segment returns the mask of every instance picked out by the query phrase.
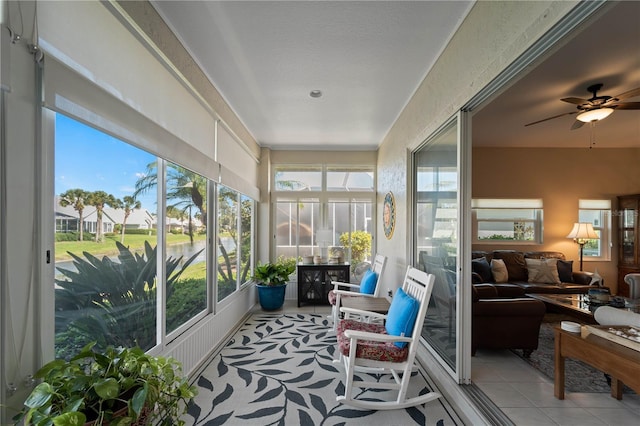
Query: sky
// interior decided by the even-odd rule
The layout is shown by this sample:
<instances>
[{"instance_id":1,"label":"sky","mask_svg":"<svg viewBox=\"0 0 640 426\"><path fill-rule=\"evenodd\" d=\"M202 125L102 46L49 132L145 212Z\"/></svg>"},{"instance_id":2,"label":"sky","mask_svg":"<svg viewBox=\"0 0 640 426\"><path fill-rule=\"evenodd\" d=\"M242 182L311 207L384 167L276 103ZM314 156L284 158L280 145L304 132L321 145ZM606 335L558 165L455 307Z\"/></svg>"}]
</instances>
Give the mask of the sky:
<instances>
[{"instance_id":1,"label":"sky","mask_svg":"<svg viewBox=\"0 0 640 426\"><path fill-rule=\"evenodd\" d=\"M55 151L55 194L59 195L67 190L78 188L88 191L102 190L122 200L124 196L133 195L137 180L145 175L148 164L156 160L155 156L86 125L60 114L56 114ZM143 207L153 213L156 212L156 191L151 191L138 197Z\"/></svg>"}]
</instances>

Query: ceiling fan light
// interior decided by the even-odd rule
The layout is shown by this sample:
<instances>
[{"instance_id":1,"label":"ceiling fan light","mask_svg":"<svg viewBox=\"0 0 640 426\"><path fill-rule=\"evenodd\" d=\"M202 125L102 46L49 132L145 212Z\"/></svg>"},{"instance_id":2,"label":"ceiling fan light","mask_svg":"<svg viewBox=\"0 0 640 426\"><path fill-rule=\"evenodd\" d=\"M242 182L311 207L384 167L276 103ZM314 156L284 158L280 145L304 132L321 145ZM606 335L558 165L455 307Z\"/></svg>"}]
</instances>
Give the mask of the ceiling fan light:
<instances>
[{"instance_id":1,"label":"ceiling fan light","mask_svg":"<svg viewBox=\"0 0 640 426\"><path fill-rule=\"evenodd\" d=\"M594 121L598 121L603 119L609 116L614 110L611 108L598 108L600 109L595 109L583 112L576 117L579 120L586 123Z\"/></svg>"}]
</instances>

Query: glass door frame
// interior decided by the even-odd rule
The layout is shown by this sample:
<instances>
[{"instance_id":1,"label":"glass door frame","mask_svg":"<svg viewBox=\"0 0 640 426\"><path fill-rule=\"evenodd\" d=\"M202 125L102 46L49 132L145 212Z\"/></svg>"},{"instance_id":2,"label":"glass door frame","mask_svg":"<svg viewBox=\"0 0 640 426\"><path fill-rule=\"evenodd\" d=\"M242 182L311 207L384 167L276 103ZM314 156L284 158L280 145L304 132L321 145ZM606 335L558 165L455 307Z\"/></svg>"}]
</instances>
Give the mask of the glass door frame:
<instances>
[{"instance_id":1,"label":"glass door frame","mask_svg":"<svg viewBox=\"0 0 640 426\"><path fill-rule=\"evenodd\" d=\"M462 284L470 281L470 269L463 267L469 261L471 250L471 127L470 113L461 110L448 119L418 146L409 152L409 168L413 178L408 180L411 186L407 191L412 208L408 209L411 216L410 223L415 225L417 200L416 164L415 155L418 151L431 143L452 125L456 125L456 168L457 176L456 201L458 212L458 218L456 226L457 235L456 290L455 328L456 332L455 364L453 368L424 338L420 339L430 354L437 360L445 371L459 384L470 384L471 373L471 287ZM417 261L417 235L414 229L411 235L410 254L414 267Z\"/></svg>"}]
</instances>

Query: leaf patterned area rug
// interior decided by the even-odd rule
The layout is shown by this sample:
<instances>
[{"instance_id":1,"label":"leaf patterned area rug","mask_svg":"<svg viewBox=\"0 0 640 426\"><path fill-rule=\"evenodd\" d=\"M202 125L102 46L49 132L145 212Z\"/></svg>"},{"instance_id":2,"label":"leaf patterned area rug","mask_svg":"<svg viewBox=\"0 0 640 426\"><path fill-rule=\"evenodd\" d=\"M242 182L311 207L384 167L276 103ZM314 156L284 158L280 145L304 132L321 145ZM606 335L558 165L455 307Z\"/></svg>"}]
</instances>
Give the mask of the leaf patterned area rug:
<instances>
[{"instance_id":1,"label":"leaf patterned area rug","mask_svg":"<svg viewBox=\"0 0 640 426\"><path fill-rule=\"evenodd\" d=\"M262 314L258 313L251 316L226 345L209 363L195 381L199 393L189 406L184 419L187 425L397 425L462 425L463 423L446 400L442 398L420 406L405 409L376 411L359 409L338 403L336 397L343 394L344 369L342 365L331 363L336 353L336 338L334 333L329 331L329 322L323 314ZM436 387L421 367L414 370L407 396L413 397ZM384 401L384 396L397 394L387 390L364 390L354 388L354 392L362 392L367 399ZM393 379L384 375L374 375L381 381Z\"/></svg>"}]
</instances>

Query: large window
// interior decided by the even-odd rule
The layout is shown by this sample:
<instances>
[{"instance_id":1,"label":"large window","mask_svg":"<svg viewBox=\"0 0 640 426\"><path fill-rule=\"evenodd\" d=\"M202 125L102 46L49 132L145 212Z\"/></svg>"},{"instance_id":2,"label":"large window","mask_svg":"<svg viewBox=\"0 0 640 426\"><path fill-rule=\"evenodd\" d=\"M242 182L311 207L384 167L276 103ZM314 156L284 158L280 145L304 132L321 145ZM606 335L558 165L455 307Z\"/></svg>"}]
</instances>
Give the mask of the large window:
<instances>
[{"instance_id":1,"label":"large window","mask_svg":"<svg viewBox=\"0 0 640 426\"><path fill-rule=\"evenodd\" d=\"M217 246L218 250L217 267L217 281L218 285L217 300L221 301L231 294L250 279L252 267L253 237L253 225L254 203L251 199L223 185L218 185L218 233Z\"/></svg>"},{"instance_id":2,"label":"large window","mask_svg":"<svg viewBox=\"0 0 640 426\"><path fill-rule=\"evenodd\" d=\"M374 224L373 219L373 209L375 202L375 179L373 166L288 166L276 166L274 176L274 221L275 243L274 252L277 258L282 257L289 258L315 254L325 257L341 257L352 264L352 273L359 271L357 265L362 264L364 268L371 262Z\"/></svg>"},{"instance_id":3,"label":"large window","mask_svg":"<svg viewBox=\"0 0 640 426\"><path fill-rule=\"evenodd\" d=\"M611 200L579 200L579 217L577 221L591 223L594 229L600 238L596 240L588 240L584 247L583 255L585 259L596 260L610 260L611 256L611 244L610 240L611 230Z\"/></svg>"},{"instance_id":4,"label":"large window","mask_svg":"<svg viewBox=\"0 0 640 426\"><path fill-rule=\"evenodd\" d=\"M75 353L84 345L95 340L102 349L108 345L139 346L146 350L156 345L157 320L156 316L157 192L155 188L144 193L136 193L136 185L142 180L149 178L147 165L155 163L156 157L97 130L57 113L55 132L55 194L56 230L55 255L56 266L55 289L55 341L57 357L67 357ZM187 235L176 235L175 243L188 242Z\"/></svg>"},{"instance_id":5,"label":"large window","mask_svg":"<svg viewBox=\"0 0 640 426\"><path fill-rule=\"evenodd\" d=\"M479 243L486 242L492 243L507 242L513 244L542 244L542 229L543 219L542 200L538 199L474 199L472 203L475 234L475 242Z\"/></svg>"},{"instance_id":6,"label":"large window","mask_svg":"<svg viewBox=\"0 0 640 426\"><path fill-rule=\"evenodd\" d=\"M182 166L151 154L128 143L60 114L56 114L55 139L55 219L56 223L55 330L56 357L66 358L88 343L96 340L100 349L109 345L130 347L138 345L146 351L161 343L158 339L181 332L213 309L214 293L220 302L249 280L253 261L255 200L230 188L216 184L205 176ZM218 219L217 262L212 262L212 236L208 224L212 222L209 211ZM158 270L158 258L162 255L164 270ZM217 197L208 197L217 187ZM157 211L160 201L164 211ZM157 308L162 299L165 304Z\"/></svg>"},{"instance_id":7,"label":"large window","mask_svg":"<svg viewBox=\"0 0 640 426\"><path fill-rule=\"evenodd\" d=\"M166 332L170 333L186 322L200 313L205 311L207 307L207 245L207 179L203 176L170 162L166 162L166 196L165 225L167 242L165 251L166 299ZM180 239L180 243L173 242L176 235Z\"/></svg>"}]
</instances>

